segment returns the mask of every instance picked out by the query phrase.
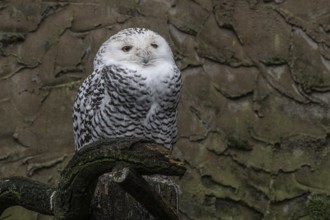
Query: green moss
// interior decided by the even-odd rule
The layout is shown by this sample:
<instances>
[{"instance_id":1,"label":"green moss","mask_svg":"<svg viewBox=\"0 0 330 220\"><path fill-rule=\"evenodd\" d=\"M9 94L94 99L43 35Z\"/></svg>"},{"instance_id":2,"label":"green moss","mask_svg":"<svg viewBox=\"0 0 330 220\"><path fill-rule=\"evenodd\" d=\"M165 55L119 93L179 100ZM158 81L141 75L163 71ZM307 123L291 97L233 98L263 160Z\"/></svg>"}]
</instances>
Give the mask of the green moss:
<instances>
[{"instance_id":1,"label":"green moss","mask_svg":"<svg viewBox=\"0 0 330 220\"><path fill-rule=\"evenodd\" d=\"M314 220L329 220L330 218L330 199L328 196L324 195L314 195L309 201L307 205L307 212L310 218Z\"/></svg>"},{"instance_id":2,"label":"green moss","mask_svg":"<svg viewBox=\"0 0 330 220\"><path fill-rule=\"evenodd\" d=\"M322 26L325 32L330 32L330 24L323 24Z\"/></svg>"},{"instance_id":3,"label":"green moss","mask_svg":"<svg viewBox=\"0 0 330 220\"><path fill-rule=\"evenodd\" d=\"M23 41L25 38L24 34L11 32L0 32L0 44L4 44L5 45L21 41Z\"/></svg>"},{"instance_id":4,"label":"green moss","mask_svg":"<svg viewBox=\"0 0 330 220\"><path fill-rule=\"evenodd\" d=\"M322 87L325 83L326 85L326 81L322 75L323 74L313 73L307 73L307 72L303 74L301 80L302 78L302 85L304 90L309 92L313 87Z\"/></svg>"},{"instance_id":5,"label":"green moss","mask_svg":"<svg viewBox=\"0 0 330 220\"><path fill-rule=\"evenodd\" d=\"M232 148L236 148L236 149L248 151L252 150L252 147L247 140L244 140L233 136L229 136L227 139L228 143L228 147Z\"/></svg>"},{"instance_id":6,"label":"green moss","mask_svg":"<svg viewBox=\"0 0 330 220\"><path fill-rule=\"evenodd\" d=\"M265 59L264 59L260 61L267 65L277 65L286 64L288 62L285 58L273 56L274 57L272 57Z\"/></svg>"},{"instance_id":7,"label":"green moss","mask_svg":"<svg viewBox=\"0 0 330 220\"><path fill-rule=\"evenodd\" d=\"M18 199L20 200L21 198L21 193L17 191L12 191L12 192L17 198Z\"/></svg>"},{"instance_id":8,"label":"green moss","mask_svg":"<svg viewBox=\"0 0 330 220\"><path fill-rule=\"evenodd\" d=\"M12 189L9 189L10 194L12 198L13 199L19 201L21 200L21 196L22 196L20 191L14 188L10 188Z\"/></svg>"}]
</instances>

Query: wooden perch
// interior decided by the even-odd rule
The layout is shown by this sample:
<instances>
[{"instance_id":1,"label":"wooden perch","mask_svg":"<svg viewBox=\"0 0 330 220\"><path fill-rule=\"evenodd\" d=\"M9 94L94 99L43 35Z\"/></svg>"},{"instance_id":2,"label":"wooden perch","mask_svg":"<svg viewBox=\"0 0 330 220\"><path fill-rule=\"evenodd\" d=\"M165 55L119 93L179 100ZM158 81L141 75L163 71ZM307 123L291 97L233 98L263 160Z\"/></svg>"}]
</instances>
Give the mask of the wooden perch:
<instances>
[{"instance_id":1,"label":"wooden perch","mask_svg":"<svg viewBox=\"0 0 330 220\"><path fill-rule=\"evenodd\" d=\"M12 206L21 206L27 209L44 214L48 215L52 215L53 213L50 206L50 197L53 192L56 189L47 185L28 178L22 177L9 177L11 178L1 179L0 182L0 215L6 209Z\"/></svg>"},{"instance_id":2,"label":"wooden perch","mask_svg":"<svg viewBox=\"0 0 330 220\"><path fill-rule=\"evenodd\" d=\"M169 151L162 146L150 143L135 143L123 140L83 149L74 156L63 171L57 188L55 189L44 184L21 177L13 177L0 180L0 213L10 206L19 205L31 210L50 215L54 215L56 220L80 220L89 219L90 207L98 179L102 174L111 172L116 165L118 177L118 163L124 169L129 170L128 175L115 179L124 189L134 197L137 198L136 192L142 189L145 190L145 197L149 199L136 199L153 214L155 218L162 219L160 215L157 216L158 211L152 211L150 209L161 210L162 216L171 216L165 219L178 219L175 213L156 193L151 190L146 190L148 183L146 184L140 175L150 175L155 174L173 176L180 176L184 174L185 169L182 163L170 157ZM54 191L52 205L54 206L52 210L50 206L50 197ZM148 204L151 201L159 201L154 203L152 207Z\"/></svg>"},{"instance_id":3,"label":"wooden perch","mask_svg":"<svg viewBox=\"0 0 330 220\"><path fill-rule=\"evenodd\" d=\"M121 165L117 165L113 170L113 181L117 183L127 192L132 196L141 204L157 219L175 220L179 220L179 219L176 213L169 203L161 197L158 193L154 191L146 180L129 168Z\"/></svg>"}]
</instances>

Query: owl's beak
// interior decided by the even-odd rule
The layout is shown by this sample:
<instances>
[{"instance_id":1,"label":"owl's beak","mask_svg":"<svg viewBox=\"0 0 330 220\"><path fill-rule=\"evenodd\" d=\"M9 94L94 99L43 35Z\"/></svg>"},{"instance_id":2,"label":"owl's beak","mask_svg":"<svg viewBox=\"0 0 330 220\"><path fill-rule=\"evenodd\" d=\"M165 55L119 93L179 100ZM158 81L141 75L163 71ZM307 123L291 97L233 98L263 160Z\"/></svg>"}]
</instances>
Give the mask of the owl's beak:
<instances>
[{"instance_id":1,"label":"owl's beak","mask_svg":"<svg viewBox=\"0 0 330 220\"><path fill-rule=\"evenodd\" d=\"M143 52L142 50L140 54L141 60L143 65L147 65L149 63L150 59L150 53L147 51L143 50Z\"/></svg>"}]
</instances>

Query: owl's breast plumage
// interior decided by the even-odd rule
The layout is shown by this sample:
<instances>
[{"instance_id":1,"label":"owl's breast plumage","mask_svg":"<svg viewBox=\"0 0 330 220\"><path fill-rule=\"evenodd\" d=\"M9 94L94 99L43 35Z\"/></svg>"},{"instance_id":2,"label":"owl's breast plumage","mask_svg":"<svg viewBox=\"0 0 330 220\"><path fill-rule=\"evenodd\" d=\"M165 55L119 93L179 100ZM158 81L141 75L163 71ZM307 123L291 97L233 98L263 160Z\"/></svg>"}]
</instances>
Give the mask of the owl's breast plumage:
<instances>
[{"instance_id":1,"label":"owl's breast plumage","mask_svg":"<svg viewBox=\"0 0 330 220\"><path fill-rule=\"evenodd\" d=\"M79 108L84 110L80 116L84 124L81 136L85 138L84 144L78 145L80 147L96 141L120 138L136 138L153 140L158 143L169 145L175 142L177 133L176 122L176 110L179 98L179 93L181 86L181 80L179 70L172 67L168 69L162 69L163 72L153 72L153 69L148 70L130 69L117 65L104 66L86 79L90 89L84 91L84 102Z\"/></svg>"}]
</instances>

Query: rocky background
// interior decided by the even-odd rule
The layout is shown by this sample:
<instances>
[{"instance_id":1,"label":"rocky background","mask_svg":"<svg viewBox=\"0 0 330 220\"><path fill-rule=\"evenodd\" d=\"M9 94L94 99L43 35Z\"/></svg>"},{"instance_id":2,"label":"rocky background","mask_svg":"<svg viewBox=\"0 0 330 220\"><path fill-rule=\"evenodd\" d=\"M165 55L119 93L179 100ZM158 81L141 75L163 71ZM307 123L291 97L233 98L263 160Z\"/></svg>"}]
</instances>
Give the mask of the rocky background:
<instances>
[{"instance_id":1,"label":"rocky background","mask_svg":"<svg viewBox=\"0 0 330 220\"><path fill-rule=\"evenodd\" d=\"M100 45L111 35L124 28L131 27L146 27L159 32L169 41L182 74L184 83L179 111L179 125L180 137L173 154L185 161L188 170L184 177L175 181L181 186L180 209L184 220L236 219L326 219L330 214L330 172L330 5L328 0L176 0L93 0L51 1L1 0L0 6L0 177L16 175L27 176L51 184L55 184L60 172L74 152L71 113L76 92L83 79L92 72L92 61ZM0 219L17 220L42 220L51 218L19 208L10 208L2 215Z\"/></svg>"}]
</instances>

